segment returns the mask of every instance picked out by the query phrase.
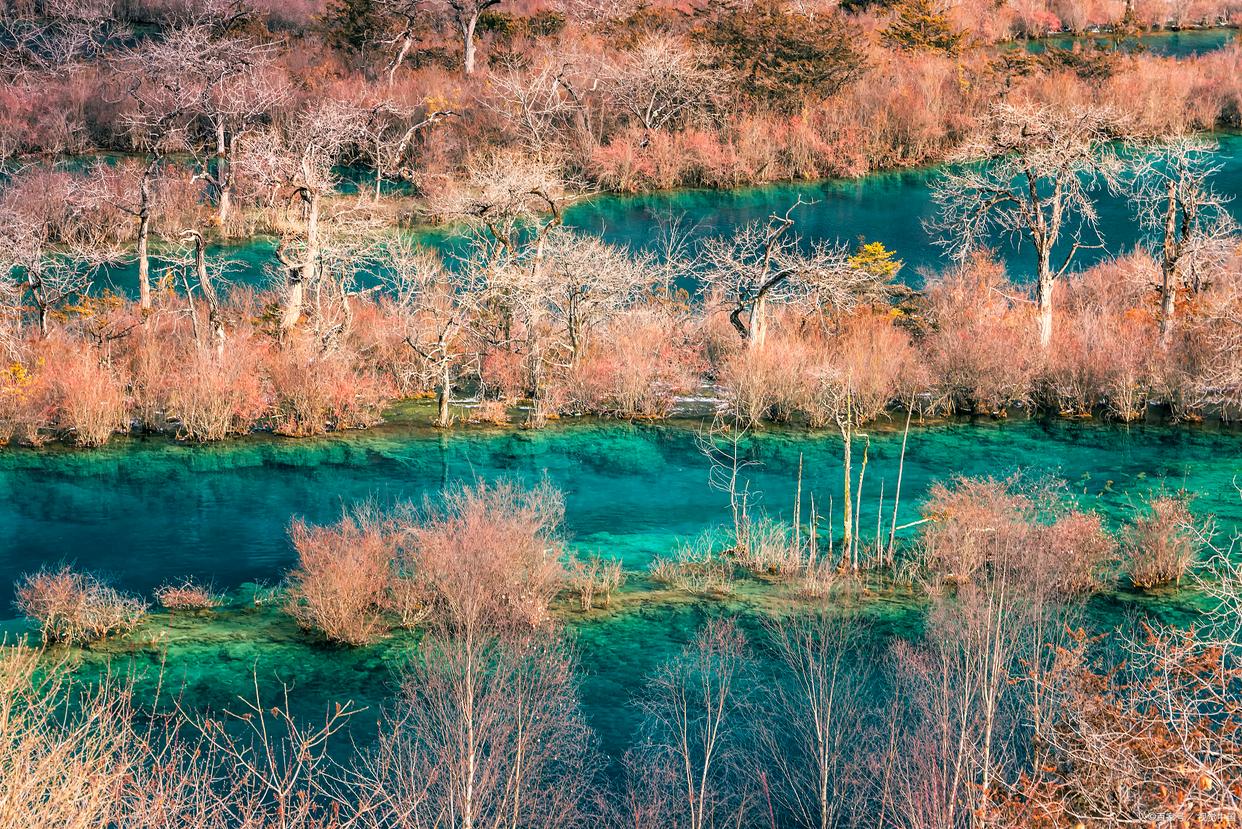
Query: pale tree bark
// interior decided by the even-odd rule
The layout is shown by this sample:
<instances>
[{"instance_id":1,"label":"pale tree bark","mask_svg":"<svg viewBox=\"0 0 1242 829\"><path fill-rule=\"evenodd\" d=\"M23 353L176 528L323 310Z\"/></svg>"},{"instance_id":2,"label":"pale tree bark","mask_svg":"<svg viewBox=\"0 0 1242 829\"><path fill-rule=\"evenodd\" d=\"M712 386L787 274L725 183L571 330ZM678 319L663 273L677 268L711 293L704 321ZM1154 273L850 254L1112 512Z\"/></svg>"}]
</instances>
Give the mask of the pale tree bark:
<instances>
[{"instance_id":1,"label":"pale tree bark","mask_svg":"<svg viewBox=\"0 0 1242 829\"><path fill-rule=\"evenodd\" d=\"M981 122L979 131L961 149L955 159L967 166L948 170L934 186L933 197L940 213L928 226L942 234L941 244L959 261L991 242L994 236L1017 236L1031 244L1034 254L1038 338L1041 346L1047 349L1053 334L1053 296L1055 282L1067 272L1081 249L1103 246L1093 192L1099 181L1111 187L1117 183L1121 165L1109 142L1125 135L1121 120L1105 108L997 104ZM1064 242L1070 245L1059 263L1053 264L1054 250Z\"/></svg>"}]
</instances>

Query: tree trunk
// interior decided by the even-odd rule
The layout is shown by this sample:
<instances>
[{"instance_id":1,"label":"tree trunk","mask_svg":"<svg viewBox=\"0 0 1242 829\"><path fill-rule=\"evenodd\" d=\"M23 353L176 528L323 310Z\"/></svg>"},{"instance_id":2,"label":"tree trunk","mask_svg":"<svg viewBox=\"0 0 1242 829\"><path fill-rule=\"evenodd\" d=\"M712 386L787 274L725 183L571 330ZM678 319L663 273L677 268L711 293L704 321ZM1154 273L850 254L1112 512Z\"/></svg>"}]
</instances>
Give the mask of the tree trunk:
<instances>
[{"instance_id":1,"label":"tree trunk","mask_svg":"<svg viewBox=\"0 0 1242 829\"><path fill-rule=\"evenodd\" d=\"M751 349L762 349L766 340L766 296L761 296L755 299L751 307L749 322L748 343Z\"/></svg>"},{"instance_id":2,"label":"tree trunk","mask_svg":"<svg viewBox=\"0 0 1242 829\"><path fill-rule=\"evenodd\" d=\"M438 413L436 425L447 429L451 424L450 406L451 384L451 364L447 352L447 346L442 344L444 357L441 366L442 372L441 383L438 396Z\"/></svg>"},{"instance_id":3,"label":"tree trunk","mask_svg":"<svg viewBox=\"0 0 1242 829\"><path fill-rule=\"evenodd\" d=\"M1177 180L1169 178L1162 256L1162 308L1160 324L1162 342L1166 347L1171 340L1174 320L1176 295L1176 274L1178 261L1177 216L1178 211L1177 190Z\"/></svg>"},{"instance_id":4,"label":"tree trunk","mask_svg":"<svg viewBox=\"0 0 1242 829\"><path fill-rule=\"evenodd\" d=\"M316 276L320 254L320 242L318 228L320 205L320 198L318 194L310 193L305 196L307 204L307 223L305 259L297 269L290 272L281 319L281 331L290 331L297 325L301 318L306 287L313 284Z\"/></svg>"},{"instance_id":5,"label":"tree trunk","mask_svg":"<svg viewBox=\"0 0 1242 829\"><path fill-rule=\"evenodd\" d=\"M839 421L839 426L843 440L843 521L842 566L852 565L853 516L852 511L852 415L848 413L844 421ZM847 401L847 411L849 406Z\"/></svg>"},{"instance_id":6,"label":"tree trunk","mask_svg":"<svg viewBox=\"0 0 1242 829\"><path fill-rule=\"evenodd\" d=\"M150 278L149 248L150 214L150 178L149 173L144 173L140 183L140 198L138 214L139 222L137 236L138 277L139 285L140 308L142 312L150 312L152 305Z\"/></svg>"},{"instance_id":7,"label":"tree trunk","mask_svg":"<svg viewBox=\"0 0 1242 829\"><path fill-rule=\"evenodd\" d=\"M473 74L475 67L475 60L476 52L474 39L478 20L478 13L473 13L461 23L464 43L464 74L468 76Z\"/></svg>"},{"instance_id":8,"label":"tree trunk","mask_svg":"<svg viewBox=\"0 0 1242 829\"><path fill-rule=\"evenodd\" d=\"M225 333L218 295L207 271L205 256L205 242L201 234L194 233L196 276L201 290L208 304L208 318L213 347L217 360L222 359L225 341Z\"/></svg>"},{"instance_id":9,"label":"tree trunk","mask_svg":"<svg viewBox=\"0 0 1242 829\"><path fill-rule=\"evenodd\" d=\"M1050 345L1052 335L1053 315L1053 291L1055 282L1051 264L1051 253L1050 246L1039 249L1039 261L1037 277L1038 330L1040 346L1046 350Z\"/></svg>"},{"instance_id":10,"label":"tree trunk","mask_svg":"<svg viewBox=\"0 0 1242 829\"><path fill-rule=\"evenodd\" d=\"M218 223L223 228L231 215L231 199L232 193L231 170L228 157L230 149L223 120L216 125L216 178L218 190Z\"/></svg>"}]
</instances>

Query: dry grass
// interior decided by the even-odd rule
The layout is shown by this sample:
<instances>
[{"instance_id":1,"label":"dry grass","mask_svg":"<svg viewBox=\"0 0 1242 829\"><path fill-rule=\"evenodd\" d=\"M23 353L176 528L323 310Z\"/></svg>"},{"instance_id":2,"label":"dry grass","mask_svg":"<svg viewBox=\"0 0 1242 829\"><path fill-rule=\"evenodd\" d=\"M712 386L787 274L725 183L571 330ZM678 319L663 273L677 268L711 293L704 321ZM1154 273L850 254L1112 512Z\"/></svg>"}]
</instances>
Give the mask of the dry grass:
<instances>
[{"instance_id":1,"label":"dry grass","mask_svg":"<svg viewBox=\"0 0 1242 829\"><path fill-rule=\"evenodd\" d=\"M209 585L202 585L188 578L183 580L165 583L155 590L154 595L160 606L170 611L185 610L210 610L221 606L225 600Z\"/></svg>"},{"instance_id":2,"label":"dry grass","mask_svg":"<svg viewBox=\"0 0 1242 829\"><path fill-rule=\"evenodd\" d=\"M597 600L605 607L609 606L612 593L624 583L625 577L621 561L616 559L606 559L594 554L583 561L571 553L567 566L567 586L570 592L578 597L581 610L586 613L592 610Z\"/></svg>"}]
</instances>

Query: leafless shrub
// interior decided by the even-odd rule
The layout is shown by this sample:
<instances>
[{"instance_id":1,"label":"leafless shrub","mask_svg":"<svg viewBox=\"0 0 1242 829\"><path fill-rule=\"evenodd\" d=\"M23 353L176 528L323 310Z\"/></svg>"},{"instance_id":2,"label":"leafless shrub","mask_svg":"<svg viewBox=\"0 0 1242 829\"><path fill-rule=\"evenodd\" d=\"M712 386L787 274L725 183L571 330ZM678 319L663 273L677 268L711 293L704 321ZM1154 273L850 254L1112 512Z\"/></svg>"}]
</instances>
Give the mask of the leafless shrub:
<instances>
[{"instance_id":1,"label":"leafless shrub","mask_svg":"<svg viewBox=\"0 0 1242 829\"><path fill-rule=\"evenodd\" d=\"M68 829L95 829L100 826L119 825L124 816L120 796L133 772L132 699L127 690L108 683L96 689L79 687L62 663L49 666L39 650L22 644L0 648L0 753L0 827L64 827Z\"/></svg>"},{"instance_id":2,"label":"leafless shrub","mask_svg":"<svg viewBox=\"0 0 1242 829\"><path fill-rule=\"evenodd\" d=\"M82 645L116 634L128 633L138 625L147 609L146 603L137 598L120 593L91 574L74 571L68 565L55 569L44 569L24 577L16 586L17 607L25 615L39 622L44 642Z\"/></svg>"},{"instance_id":3,"label":"leafless shrub","mask_svg":"<svg viewBox=\"0 0 1242 829\"><path fill-rule=\"evenodd\" d=\"M297 520L290 526L290 536L299 558L298 567L289 574L289 587L286 608L302 627L321 631L329 640L351 645L365 645L373 642L388 630L383 611L390 574L392 547L385 523L375 512L364 508L345 515L336 525L315 528Z\"/></svg>"},{"instance_id":4,"label":"leafless shrub","mask_svg":"<svg viewBox=\"0 0 1242 829\"><path fill-rule=\"evenodd\" d=\"M192 579L165 583L156 589L154 595L160 606L170 611L183 610L208 610L221 606L225 600L208 585L202 585Z\"/></svg>"},{"instance_id":5,"label":"leafless shrub","mask_svg":"<svg viewBox=\"0 0 1242 829\"><path fill-rule=\"evenodd\" d=\"M597 599L601 600L604 607L609 607L611 594L623 584L625 579L621 561L617 559L604 559L598 555L593 555L584 561L571 554L568 563L567 585L571 593L577 594L582 612L589 612Z\"/></svg>"},{"instance_id":6,"label":"leafless shrub","mask_svg":"<svg viewBox=\"0 0 1242 829\"><path fill-rule=\"evenodd\" d=\"M738 539L731 556L740 567L756 575L779 578L792 578L802 573L805 568L803 550L794 540L792 528L786 523L765 516L749 520L742 537Z\"/></svg>"},{"instance_id":7,"label":"leafless shrub","mask_svg":"<svg viewBox=\"0 0 1242 829\"><path fill-rule=\"evenodd\" d=\"M1182 578L1196 561L1202 548L1199 523L1189 511L1189 498L1185 495L1156 494L1147 499L1142 511L1137 512L1122 532L1121 542L1125 573L1134 586L1145 589L1173 583L1180 584Z\"/></svg>"},{"instance_id":8,"label":"leafless shrub","mask_svg":"<svg viewBox=\"0 0 1242 829\"><path fill-rule=\"evenodd\" d=\"M1067 504L1058 488L1045 481L1026 485L1017 477L1001 480L990 478L957 478L947 484L934 484L922 509L929 522L920 540L928 565L937 576L961 583L1004 575L1015 577L1029 590L1040 595L1067 598L1100 589L1108 565L1114 561L1115 544L1097 515L1080 511Z\"/></svg>"},{"instance_id":9,"label":"leafless shrub","mask_svg":"<svg viewBox=\"0 0 1242 829\"><path fill-rule=\"evenodd\" d=\"M440 505L429 505L423 516L406 522L403 544L417 555L417 562L448 624L465 628L513 624L540 625L548 621L548 607L563 582L561 546L555 534L565 510L561 494L546 483L528 490L510 483L467 485L448 493Z\"/></svg>"}]
</instances>

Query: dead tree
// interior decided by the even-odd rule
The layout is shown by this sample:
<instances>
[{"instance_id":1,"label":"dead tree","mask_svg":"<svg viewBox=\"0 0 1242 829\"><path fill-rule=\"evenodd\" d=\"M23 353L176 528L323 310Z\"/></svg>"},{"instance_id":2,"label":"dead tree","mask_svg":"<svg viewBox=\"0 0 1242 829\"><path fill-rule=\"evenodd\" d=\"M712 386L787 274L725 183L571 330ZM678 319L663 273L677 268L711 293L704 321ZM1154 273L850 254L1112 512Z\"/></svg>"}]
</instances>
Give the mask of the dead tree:
<instances>
[{"instance_id":1,"label":"dead tree","mask_svg":"<svg viewBox=\"0 0 1242 829\"><path fill-rule=\"evenodd\" d=\"M648 783L651 789L627 798L637 804L651 800L664 803L670 810L661 824L701 829L728 824L745 825L745 777L754 778L745 757L744 732L748 718L748 694L745 686L749 665L745 639L732 620L710 620L684 650L656 671L649 681L644 702L646 740L641 750L630 758L631 776Z\"/></svg>"},{"instance_id":2,"label":"dead tree","mask_svg":"<svg viewBox=\"0 0 1242 829\"><path fill-rule=\"evenodd\" d=\"M302 317L306 294L321 272L326 232L322 225L326 199L335 192L340 179L334 170L348 149L365 139L366 110L347 102L329 98L311 103L287 120L255 135L245 142L238 160L248 173L267 186L275 196L300 208L300 220L282 236L277 248L277 257L283 269L284 289L279 326L282 333L292 330Z\"/></svg>"},{"instance_id":3,"label":"dead tree","mask_svg":"<svg viewBox=\"0 0 1242 829\"><path fill-rule=\"evenodd\" d=\"M1225 261L1238 243L1237 224L1226 208L1228 199L1214 191L1209 180L1221 167L1214 159L1215 143L1197 136L1179 135L1168 138L1143 152L1135 165L1131 198L1137 209L1141 225L1151 236L1161 264L1161 332L1166 345L1171 341L1178 291L1200 292L1207 275Z\"/></svg>"},{"instance_id":4,"label":"dead tree","mask_svg":"<svg viewBox=\"0 0 1242 829\"><path fill-rule=\"evenodd\" d=\"M887 278L851 266L844 246L835 243L817 242L806 244L794 233L794 211L807 203L799 199L783 214L773 214L766 224L751 223L730 237L710 239L705 243L699 270L702 284L701 291L708 302L720 304L728 311L730 323L750 348L759 349L765 345L770 305L815 300L821 309L844 311L886 295Z\"/></svg>"},{"instance_id":5,"label":"dead tree","mask_svg":"<svg viewBox=\"0 0 1242 829\"><path fill-rule=\"evenodd\" d=\"M17 174L0 194L0 271L8 294L19 304L25 296L36 311L40 334L47 336L51 315L69 300L85 297L97 267L120 257L121 241L116 235L115 216L82 178L50 171L32 170Z\"/></svg>"},{"instance_id":6,"label":"dead tree","mask_svg":"<svg viewBox=\"0 0 1242 829\"><path fill-rule=\"evenodd\" d=\"M946 172L933 187L932 197L940 213L928 227L942 236L941 244L960 262L1000 233L1027 241L1034 250L1040 343L1046 348L1051 340L1054 284L1067 272L1080 249L1103 247L1094 195L1100 184L1115 185L1121 165L1109 142L1123 136L1120 121L1113 113L1103 108L997 104L986 114L977 131L960 149L954 158L964 165ZM1070 243L1058 265L1052 262L1058 244Z\"/></svg>"},{"instance_id":7,"label":"dead tree","mask_svg":"<svg viewBox=\"0 0 1242 829\"><path fill-rule=\"evenodd\" d=\"M671 35L653 35L643 39L631 49L622 53L614 64L605 71L606 91L614 107L632 117L647 134L707 121L728 108L730 77L727 71L711 68L702 56Z\"/></svg>"},{"instance_id":8,"label":"dead tree","mask_svg":"<svg viewBox=\"0 0 1242 829\"><path fill-rule=\"evenodd\" d=\"M474 269L468 267L448 269L436 253L411 243L404 235L386 241L380 254L381 274L389 293L405 322L404 342L430 366L437 381L437 426L448 427L452 424L451 402L456 370L470 357L468 328L473 319L483 295L483 288Z\"/></svg>"},{"instance_id":9,"label":"dead tree","mask_svg":"<svg viewBox=\"0 0 1242 829\"><path fill-rule=\"evenodd\" d=\"M474 73L476 62L476 34L480 18L487 10L500 4L503 0L435 0L439 13L448 18L461 35L463 48L463 71L468 77Z\"/></svg>"}]
</instances>

